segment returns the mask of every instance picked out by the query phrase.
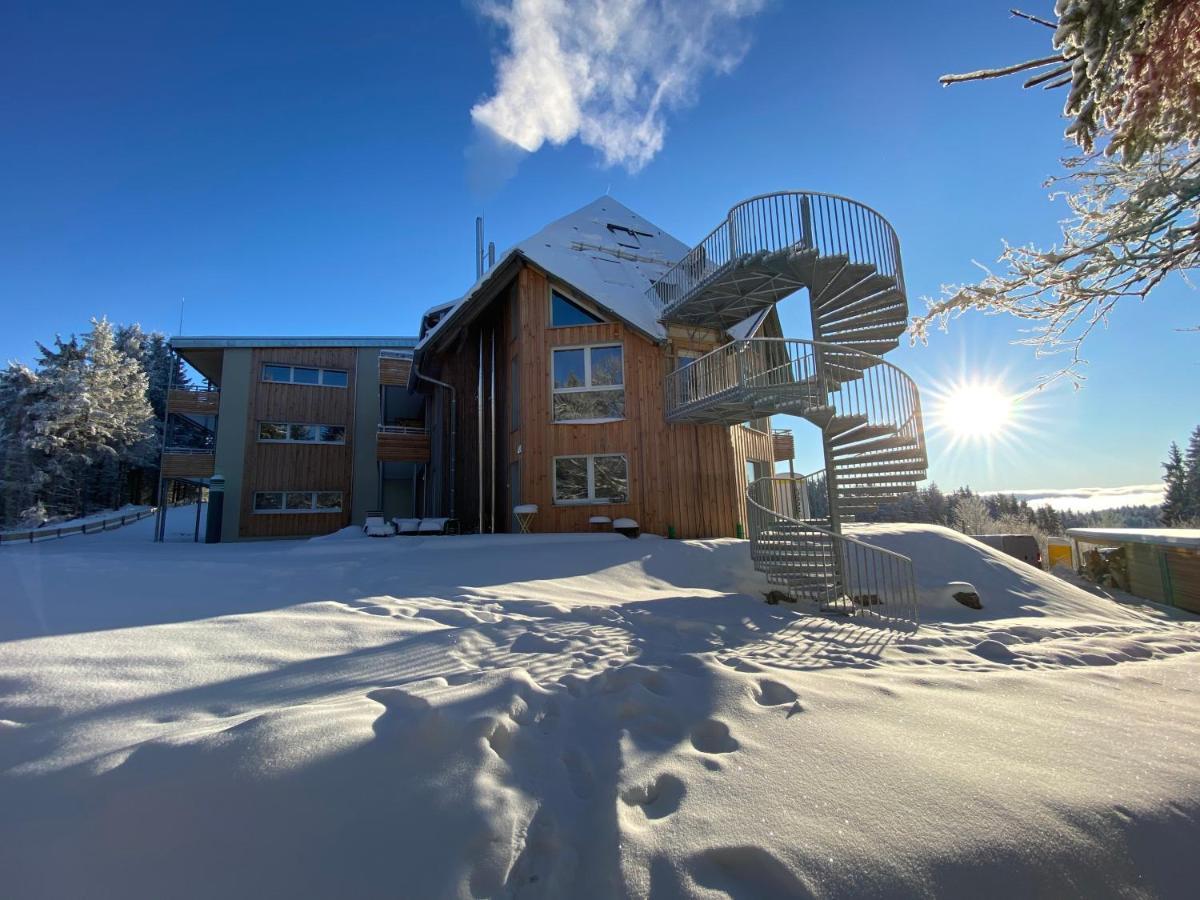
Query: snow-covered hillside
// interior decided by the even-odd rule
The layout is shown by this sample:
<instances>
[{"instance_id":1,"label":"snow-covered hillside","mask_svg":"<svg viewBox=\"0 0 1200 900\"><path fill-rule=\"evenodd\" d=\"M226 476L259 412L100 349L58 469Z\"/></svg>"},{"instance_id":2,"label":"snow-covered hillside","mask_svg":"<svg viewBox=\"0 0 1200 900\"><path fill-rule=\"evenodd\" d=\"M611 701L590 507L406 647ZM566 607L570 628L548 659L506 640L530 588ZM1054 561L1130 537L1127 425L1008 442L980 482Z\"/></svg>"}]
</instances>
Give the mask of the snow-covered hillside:
<instances>
[{"instance_id":1,"label":"snow-covered hillside","mask_svg":"<svg viewBox=\"0 0 1200 900\"><path fill-rule=\"evenodd\" d=\"M926 606L920 631L908 635L766 605L744 543L589 535L366 539L351 531L309 542L227 545L151 544L151 520L83 541L0 548L0 867L7 897L526 897L1079 896L1192 896L1200 871L1200 622L1150 607L1117 604L1034 570L948 530L921 526L864 527L866 539L914 556L925 596L950 579L974 582L986 608Z\"/></svg>"}]
</instances>

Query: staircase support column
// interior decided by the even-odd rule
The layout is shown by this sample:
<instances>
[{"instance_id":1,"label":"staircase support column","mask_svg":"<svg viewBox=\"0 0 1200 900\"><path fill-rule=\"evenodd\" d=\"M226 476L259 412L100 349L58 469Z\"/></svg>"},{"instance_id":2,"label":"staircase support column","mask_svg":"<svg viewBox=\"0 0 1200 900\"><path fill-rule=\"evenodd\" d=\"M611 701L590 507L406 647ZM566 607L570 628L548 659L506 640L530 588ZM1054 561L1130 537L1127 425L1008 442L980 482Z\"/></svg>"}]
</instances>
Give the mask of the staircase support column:
<instances>
[{"instance_id":1,"label":"staircase support column","mask_svg":"<svg viewBox=\"0 0 1200 900\"><path fill-rule=\"evenodd\" d=\"M842 533L842 524L838 496L838 488L834 454L830 436L824 428L822 434L822 444L830 525L830 531L839 537ZM813 358L818 387L824 399L829 399L831 385L825 367L822 329L818 317L817 304L809 288L809 305L813 345ZM840 541L835 538L832 542L831 551L834 561L837 583L834 588L841 593L847 593L845 562Z\"/></svg>"}]
</instances>

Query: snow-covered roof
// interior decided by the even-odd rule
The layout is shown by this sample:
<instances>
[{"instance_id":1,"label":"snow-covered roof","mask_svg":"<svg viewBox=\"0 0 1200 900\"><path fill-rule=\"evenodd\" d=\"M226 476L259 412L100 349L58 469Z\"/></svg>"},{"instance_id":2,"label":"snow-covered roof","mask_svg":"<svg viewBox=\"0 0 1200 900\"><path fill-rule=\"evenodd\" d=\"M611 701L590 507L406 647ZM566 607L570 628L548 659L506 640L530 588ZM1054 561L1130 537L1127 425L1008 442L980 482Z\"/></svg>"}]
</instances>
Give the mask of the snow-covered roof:
<instances>
[{"instance_id":1,"label":"snow-covered roof","mask_svg":"<svg viewBox=\"0 0 1200 900\"><path fill-rule=\"evenodd\" d=\"M537 233L516 245L515 249L532 262L584 294L607 311L656 339L666 335L658 320L662 310L648 295L652 284L689 251L689 247L610 196L603 196L547 226Z\"/></svg>"},{"instance_id":2,"label":"snow-covered roof","mask_svg":"<svg viewBox=\"0 0 1200 900\"><path fill-rule=\"evenodd\" d=\"M205 349L310 347L333 348L355 347L368 348L411 349L417 345L416 337L396 336L188 336L175 336L170 339L171 346L178 350Z\"/></svg>"},{"instance_id":3,"label":"snow-covered roof","mask_svg":"<svg viewBox=\"0 0 1200 900\"><path fill-rule=\"evenodd\" d=\"M1169 528L1153 529L1131 528L1080 528L1067 529L1067 536L1084 541L1092 540L1107 543L1140 543L1193 548L1200 549L1200 529L1179 529Z\"/></svg>"},{"instance_id":4,"label":"snow-covered roof","mask_svg":"<svg viewBox=\"0 0 1200 900\"><path fill-rule=\"evenodd\" d=\"M422 347L440 330L459 317L459 313L515 255L524 258L596 303L601 309L659 341L667 335L659 319L661 308L651 297L651 285L692 249L607 194L559 219L505 251L493 267L458 301L433 307L426 314L454 306L419 340ZM765 317L766 311L753 315L729 331L735 339L754 333Z\"/></svg>"}]
</instances>

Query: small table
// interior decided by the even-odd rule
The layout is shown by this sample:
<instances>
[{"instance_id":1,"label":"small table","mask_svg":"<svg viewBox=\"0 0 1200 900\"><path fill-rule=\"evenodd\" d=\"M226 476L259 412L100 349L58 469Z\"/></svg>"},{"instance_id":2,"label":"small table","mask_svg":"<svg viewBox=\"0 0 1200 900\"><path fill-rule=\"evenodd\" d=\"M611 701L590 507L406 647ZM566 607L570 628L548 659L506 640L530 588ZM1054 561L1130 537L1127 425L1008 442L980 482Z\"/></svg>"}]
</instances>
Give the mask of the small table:
<instances>
[{"instance_id":1,"label":"small table","mask_svg":"<svg viewBox=\"0 0 1200 900\"><path fill-rule=\"evenodd\" d=\"M524 504L513 507L513 512L519 524L521 533L531 533L530 528L538 510L537 504Z\"/></svg>"}]
</instances>

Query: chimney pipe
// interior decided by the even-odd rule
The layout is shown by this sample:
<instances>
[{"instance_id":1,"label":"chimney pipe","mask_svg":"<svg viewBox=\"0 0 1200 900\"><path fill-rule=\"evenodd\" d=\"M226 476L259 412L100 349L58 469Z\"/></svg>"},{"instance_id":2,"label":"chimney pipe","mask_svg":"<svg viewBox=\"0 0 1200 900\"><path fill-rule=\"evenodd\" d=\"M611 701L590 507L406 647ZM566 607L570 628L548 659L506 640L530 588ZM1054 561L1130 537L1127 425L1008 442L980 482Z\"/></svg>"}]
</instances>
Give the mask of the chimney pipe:
<instances>
[{"instance_id":1,"label":"chimney pipe","mask_svg":"<svg viewBox=\"0 0 1200 900\"><path fill-rule=\"evenodd\" d=\"M488 241L488 260L487 264L489 270L495 266L495 246L494 242Z\"/></svg>"},{"instance_id":2,"label":"chimney pipe","mask_svg":"<svg viewBox=\"0 0 1200 900\"><path fill-rule=\"evenodd\" d=\"M475 256L477 280L482 278L484 272L483 227L483 216L476 217L476 245Z\"/></svg>"}]
</instances>

